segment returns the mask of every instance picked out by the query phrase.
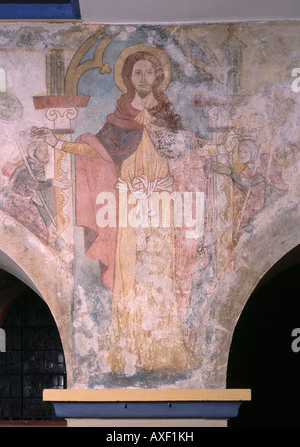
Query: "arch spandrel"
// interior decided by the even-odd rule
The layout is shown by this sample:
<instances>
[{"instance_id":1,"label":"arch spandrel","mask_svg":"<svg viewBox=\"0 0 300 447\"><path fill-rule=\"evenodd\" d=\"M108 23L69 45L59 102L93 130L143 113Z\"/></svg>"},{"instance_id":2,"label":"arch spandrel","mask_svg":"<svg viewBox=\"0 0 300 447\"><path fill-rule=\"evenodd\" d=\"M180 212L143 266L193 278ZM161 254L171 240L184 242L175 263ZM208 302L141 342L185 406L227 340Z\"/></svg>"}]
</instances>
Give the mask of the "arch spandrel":
<instances>
[{"instance_id":1,"label":"arch spandrel","mask_svg":"<svg viewBox=\"0 0 300 447\"><path fill-rule=\"evenodd\" d=\"M235 328L241 314L250 296L277 263L299 245L300 238L299 217L296 209L287 214L283 208L275 220L269 220L267 225L263 222L256 232L245 238L237 247L235 262L235 269L227 275L223 276L216 289L214 296L220 298L214 312L214 321L218 323L223 330L218 331L218 327L214 333L214 343L209 347L207 361L212 360L212 353L219 353L213 357L215 364L213 378L208 378L208 383L211 379L219 387L226 387L226 371L230 346ZM250 245L253 250L246 250Z\"/></svg>"},{"instance_id":2,"label":"arch spandrel","mask_svg":"<svg viewBox=\"0 0 300 447\"><path fill-rule=\"evenodd\" d=\"M46 302L57 325L60 335L65 354L67 370L70 378L72 384L72 330L71 307L73 280L71 275L64 271L61 264L55 255L27 229L13 219L6 227L4 218L0 231L0 268L13 275L32 289Z\"/></svg>"}]
</instances>

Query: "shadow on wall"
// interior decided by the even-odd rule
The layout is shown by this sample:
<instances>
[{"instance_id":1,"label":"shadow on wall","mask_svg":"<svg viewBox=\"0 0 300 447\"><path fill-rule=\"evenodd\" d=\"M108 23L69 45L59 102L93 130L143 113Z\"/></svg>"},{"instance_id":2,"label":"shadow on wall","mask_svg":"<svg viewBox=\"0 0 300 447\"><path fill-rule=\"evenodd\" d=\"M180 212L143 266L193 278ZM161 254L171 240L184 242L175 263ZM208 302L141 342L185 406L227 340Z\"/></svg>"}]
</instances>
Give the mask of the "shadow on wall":
<instances>
[{"instance_id":1,"label":"shadow on wall","mask_svg":"<svg viewBox=\"0 0 300 447\"><path fill-rule=\"evenodd\" d=\"M62 344L56 324L48 306L34 291L27 287L10 274L0 269L0 326L5 335L5 344L0 351L0 426L4 425L6 421L14 421L16 427L19 421L39 421L39 425L43 425L42 421L56 421L60 419L56 417L52 404L43 402L42 395L43 389L48 388L62 389L66 388L66 369Z\"/></svg>"},{"instance_id":2,"label":"shadow on wall","mask_svg":"<svg viewBox=\"0 0 300 447\"><path fill-rule=\"evenodd\" d=\"M241 405L239 414L236 418L229 420L228 426L232 427L245 426L300 426L300 337L298 344L296 337L292 333L295 328L300 328L300 301L299 297L300 283L300 244L282 259L267 273L249 299L240 317L233 336L229 357L227 375L227 388L252 388L252 401Z\"/></svg>"}]
</instances>

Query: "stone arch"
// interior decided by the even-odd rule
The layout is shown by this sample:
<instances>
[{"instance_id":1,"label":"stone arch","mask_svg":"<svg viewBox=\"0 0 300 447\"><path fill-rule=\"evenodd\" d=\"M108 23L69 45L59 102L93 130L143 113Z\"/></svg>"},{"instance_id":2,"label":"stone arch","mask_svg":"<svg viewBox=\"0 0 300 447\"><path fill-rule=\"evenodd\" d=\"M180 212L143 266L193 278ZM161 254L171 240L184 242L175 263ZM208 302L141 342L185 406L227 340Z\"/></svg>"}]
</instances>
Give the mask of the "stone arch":
<instances>
[{"instance_id":1,"label":"stone arch","mask_svg":"<svg viewBox=\"0 0 300 447\"><path fill-rule=\"evenodd\" d=\"M214 292L215 305L212 309L210 317L222 330L211 328L206 329L206 335L210 340L210 346L206 347L204 370L208 369L204 381L206 387L226 388L226 376L229 352L235 327L248 299L266 273L283 257L298 245L300 240L299 212L297 206L283 202L276 205L276 218L267 210L262 213L253 232L244 236L239 242L235 250L235 265L233 270L223 274Z\"/></svg>"},{"instance_id":2,"label":"stone arch","mask_svg":"<svg viewBox=\"0 0 300 447\"><path fill-rule=\"evenodd\" d=\"M293 346L294 339L298 349L298 341L293 334L295 329L298 333L300 313L299 293L300 281L300 243L279 260L263 277L248 300L242 312L235 329L230 349L227 370L227 388L252 388L252 401L242 405L238 417L230 421L231 426L269 425L274 426L299 426L298 412L300 389L299 385L300 357Z\"/></svg>"},{"instance_id":3,"label":"stone arch","mask_svg":"<svg viewBox=\"0 0 300 447\"><path fill-rule=\"evenodd\" d=\"M72 329L71 306L73 281L72 277L65 272L62 265L57 257L54 253L26 228L10 217L5 217L0 226L0 269L4 270L13 275L29 287L46 302L53 317L59 332L64 352L68 379L68 385L72 383L73 371L72 364Z\"/></svg>"}]
</instances>

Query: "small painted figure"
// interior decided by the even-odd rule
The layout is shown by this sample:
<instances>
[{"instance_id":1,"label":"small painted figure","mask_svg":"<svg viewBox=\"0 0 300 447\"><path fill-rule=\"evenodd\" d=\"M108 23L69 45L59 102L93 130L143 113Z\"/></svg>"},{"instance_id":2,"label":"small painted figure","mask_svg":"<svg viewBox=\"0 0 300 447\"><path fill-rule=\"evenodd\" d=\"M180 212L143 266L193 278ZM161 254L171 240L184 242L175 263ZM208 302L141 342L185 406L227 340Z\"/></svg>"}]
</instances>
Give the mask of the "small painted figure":
<instances>
[{"instance_id":1,"label":"small painted figure","mask_svg":"<svg viewBox=\"0 0 300 447\"><path fill-rule=\"evenodd\" d=\"M45 173L45 169L49 161L49 145L38 137L36 128L32 128L30 141L23 156L23 160L16 163L7 162L2 169L2 173L9 179L7 185L0 191L0 208L25 226L37 236L41 240L47 244L51 242L51 233L55 233L55 227L54 188L66 189L72 185L72 180L69 180L64 176L52 179L46 179Z\"/></svg>"},{"instance_id":2,"label":"small painted figure","mask_svg":"<svg viewBox=\"0 0 300 447\"><path fill-rule=\"evenodd\" d=\"M288 188L282 176L281 172L274 159L269 153L262 153L260 156L260 151L254 140L250 139L243 139L238 146L238 161L242 166L241 172L236 172L231 166L221 163L213 161L211 165L213 170L217 173L229 176L232 180L235 187L234 192L234 242L238 240L243 231L251 230L251 222L255 215L262 210L265 205L266 201L275 190L280 194L286 192Z\"/></svg>"}]
</instances>

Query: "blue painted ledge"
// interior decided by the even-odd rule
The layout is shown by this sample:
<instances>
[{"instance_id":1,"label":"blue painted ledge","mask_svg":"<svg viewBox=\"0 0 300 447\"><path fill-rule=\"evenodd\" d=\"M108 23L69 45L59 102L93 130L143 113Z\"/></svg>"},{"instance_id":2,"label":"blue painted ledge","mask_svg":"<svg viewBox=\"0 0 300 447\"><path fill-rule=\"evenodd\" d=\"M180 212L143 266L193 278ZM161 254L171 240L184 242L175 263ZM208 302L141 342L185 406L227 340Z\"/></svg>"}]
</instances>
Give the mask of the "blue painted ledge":
<instances>
[{"instance_id":1,"label":"blue painted ledge","mask_svg":"<svg viewBox=\"0 0 300 447\"><path fill-rule=\"evenodd\" d=\"M232 418L237 416L239 408L242 402L174 402L170 403L164 402L132 402L126 403L104 402L53 402L56 414L59 418L84 418L88 419L93 418L121 418L192 418L202 418L217 419Z\"/></svg>"},{"instance_id":2,"label":"blue painted ledge","mask_svg":"<svg viewBox=\"0 0 300 447\"><path fill-rule=\"evenodd\" d=\"M240 405L244 402L251 400L251 391L240 389L168 389L160 390L140 389L82 390L78 389L54 390L44 390L43 400L52 402L57 416L61 418L88 419L96 418L101 419L146 418L194 418L223 419L237 417Z\"/></svg>"}]
</instances>

